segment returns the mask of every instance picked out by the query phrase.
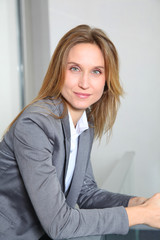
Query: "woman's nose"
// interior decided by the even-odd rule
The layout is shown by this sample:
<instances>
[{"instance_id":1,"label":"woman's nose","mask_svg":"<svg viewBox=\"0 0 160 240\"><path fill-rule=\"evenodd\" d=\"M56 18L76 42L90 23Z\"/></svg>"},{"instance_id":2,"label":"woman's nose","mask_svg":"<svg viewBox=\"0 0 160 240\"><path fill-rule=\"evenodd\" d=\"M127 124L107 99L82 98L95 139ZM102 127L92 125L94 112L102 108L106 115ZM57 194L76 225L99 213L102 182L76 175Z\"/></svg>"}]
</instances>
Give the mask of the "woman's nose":
<instances>
[{"instance_id":1,"label":"woman's nose","mask_svg":"<svg viewBox=\"0 0 160 240\"><path fill-rule=\"evenodd\" d=\"M88 89L89 87L89 74L88 73L84 73L80 76L79 83L79 87L83 89Z\"/></svg>"}]
</instances>

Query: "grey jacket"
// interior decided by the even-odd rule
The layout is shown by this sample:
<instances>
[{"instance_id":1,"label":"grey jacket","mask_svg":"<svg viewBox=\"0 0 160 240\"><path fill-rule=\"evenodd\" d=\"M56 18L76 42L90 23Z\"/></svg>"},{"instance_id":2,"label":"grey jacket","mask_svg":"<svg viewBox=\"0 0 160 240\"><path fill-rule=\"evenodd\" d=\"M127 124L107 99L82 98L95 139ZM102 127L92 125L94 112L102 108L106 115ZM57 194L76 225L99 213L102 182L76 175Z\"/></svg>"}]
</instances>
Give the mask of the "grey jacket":
<instances>
[{"instance_id":1,"label":"grey jacket","mask_svg":"<svg viewBox=\"0 0 160 240\"><path fill-rule=\"evenodd\" d=\"M64 193L64 183L68 162L70 150L70 132L68 115L62 119L54 119L53 114L58 115L62 114L63 106L51 100L42 100L28 107L9 130L0 144L0 240L37 240L46 232L51 239L60 238L67 238L91 235L106 234L114 233L121 234L126 234L129 230L127 213L124 208L128 203L130 197L125 195L117 194L98 189L93 176L90 160L90 155L93 139L93 128L89 128L80 135L75 169L71 185L67 193ZM76 203L79 207L75 207Z\"/></svg>"}]
</instances>

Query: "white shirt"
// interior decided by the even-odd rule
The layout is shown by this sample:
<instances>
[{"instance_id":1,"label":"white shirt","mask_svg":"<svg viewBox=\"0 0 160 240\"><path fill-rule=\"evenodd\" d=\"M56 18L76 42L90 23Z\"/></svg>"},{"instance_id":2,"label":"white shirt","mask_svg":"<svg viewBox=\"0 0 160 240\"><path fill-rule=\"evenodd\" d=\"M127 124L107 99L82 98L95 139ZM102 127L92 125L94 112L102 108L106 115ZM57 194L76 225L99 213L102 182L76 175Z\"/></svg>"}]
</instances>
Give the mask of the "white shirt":
<instances>
[{"instance_id":1,"label":"white shirt","mask_svg":"<svg viewBox=\"0 0 160 240\"><path fill-rule=\"evenodd\" d=\"M66 176L65 181L65 191L67 191L70 185L73 175L75 167L77 152L78 142L78 138L80 134L84 131L89 128L87 118L85 110L83 114L77 123L76 128L74 126L70 113L68 113L69 115L70 130L71 140L70 154L69 159L68 167Z\"/></svg>"}]
</instances>

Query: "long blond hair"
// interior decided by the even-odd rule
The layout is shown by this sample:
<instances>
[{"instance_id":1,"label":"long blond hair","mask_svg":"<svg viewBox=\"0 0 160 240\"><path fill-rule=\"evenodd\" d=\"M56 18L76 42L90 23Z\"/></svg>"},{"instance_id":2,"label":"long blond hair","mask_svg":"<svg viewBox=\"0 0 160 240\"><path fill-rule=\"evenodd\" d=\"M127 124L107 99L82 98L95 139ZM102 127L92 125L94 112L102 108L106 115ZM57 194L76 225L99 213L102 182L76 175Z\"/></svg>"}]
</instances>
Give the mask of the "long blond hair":
<instances>
[{"instance_id":1,"label":"long blond hair","mask_svg":"<svg viewBox=\"0 0 160 240\"><path fill-rule=\"evenodd\" d=\"M39 100L48 98L61 99L64 105L64 112L60 118L64 117L66 110L66 106L65 99L62 98L61 91L63 86L67 59L70 49L77 44L82 43L92 43L97 45L101 50L104 57L105 65L105 70L106 82L103 94L99 101L93 104L88 112L88 116L89 122L92 118L94 125L93 125L96 138L97 137L101 139L103 132L110 133L116 118L118 108L120 101L120 97L123 93L123 90L120 84L119 79L119 66L118 55L116 49L114 45L104 32L100 29L96 28L92 28L87 25L79 25L69 31L62 37L57 46L54 52L52 57L46 74L43 83L39 92L37 96L30 104L25 107L9 126L9 129L16 120L22 113L26 107Z\"/></svg>"}]
</instances>

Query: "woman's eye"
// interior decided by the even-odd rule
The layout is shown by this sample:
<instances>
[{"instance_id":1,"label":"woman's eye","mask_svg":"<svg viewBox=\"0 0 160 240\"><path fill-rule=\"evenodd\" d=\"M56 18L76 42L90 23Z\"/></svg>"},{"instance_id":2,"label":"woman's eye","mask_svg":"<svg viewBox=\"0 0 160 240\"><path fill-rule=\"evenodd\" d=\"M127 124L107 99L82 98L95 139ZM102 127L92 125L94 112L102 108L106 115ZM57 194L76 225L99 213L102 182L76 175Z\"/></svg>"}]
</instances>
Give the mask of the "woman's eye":
<instances>
[{"instance_id":1,"label":"woman's eye","mask_svg":"<svg viewBox=\"0 0 160 240\"><path fill-rule=\"evenodd\" d=\"M97 74L101 74L101 71L97 69L93 70L93 73L99 75Z\"/></svg>"},{"instance_id":2,"label":"woman's eye","mask_svg":"<svg viewBox=\"0 0 160 240\"><path fill-rule=\"evenodd\" d=\"M75 67L71 67L70 69L71 71L75 71L75 72L79 71L79 68Z\"/></svg>"}]
</instances>

